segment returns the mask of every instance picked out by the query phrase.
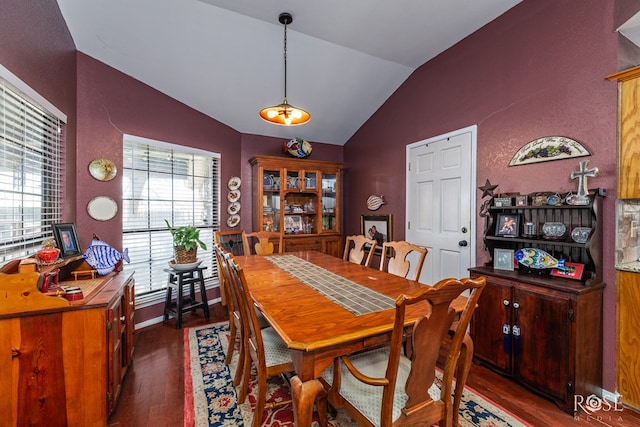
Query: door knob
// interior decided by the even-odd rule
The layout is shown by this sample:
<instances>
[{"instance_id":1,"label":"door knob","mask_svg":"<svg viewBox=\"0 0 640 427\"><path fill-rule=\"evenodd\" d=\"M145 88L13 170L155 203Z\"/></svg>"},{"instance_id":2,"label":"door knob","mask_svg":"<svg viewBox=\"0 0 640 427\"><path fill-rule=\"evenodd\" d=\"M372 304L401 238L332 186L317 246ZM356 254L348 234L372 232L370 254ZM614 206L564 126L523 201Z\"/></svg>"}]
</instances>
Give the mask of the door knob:
<instances>
[{"instance_id":1,"label":"door knob","mask_svg":"<svg viewBox=\"0 0 640 427\"><path fill-rule=\"evenodd\" d=\"M462 247L466 247L468 244L469 243L465 240L462 240L458 242L458 245Z\"/></svg>"}]
</instances>

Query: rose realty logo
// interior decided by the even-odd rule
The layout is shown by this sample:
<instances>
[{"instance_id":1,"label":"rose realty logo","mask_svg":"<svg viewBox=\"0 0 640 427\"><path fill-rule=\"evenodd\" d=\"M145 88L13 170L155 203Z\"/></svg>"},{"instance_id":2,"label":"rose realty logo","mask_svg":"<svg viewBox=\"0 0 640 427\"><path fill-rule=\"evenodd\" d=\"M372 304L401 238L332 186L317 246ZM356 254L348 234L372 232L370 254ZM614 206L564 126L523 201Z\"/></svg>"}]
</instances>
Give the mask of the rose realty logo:
<instances>
[{"instance_id":1,"label":"rose realty logo","mask_svg":"<svg viewBox=\"0 0 640 427\"><path fill-rule=\"evenodd\" d=\"M610 421L614 420L618 421L622 421L622 416L623 408L621 404L617 402L612 402L592 394L588 396L574 395L574 420L578 421L582 420L587 422L594 421Z\"/></svg>"}]
</instances>

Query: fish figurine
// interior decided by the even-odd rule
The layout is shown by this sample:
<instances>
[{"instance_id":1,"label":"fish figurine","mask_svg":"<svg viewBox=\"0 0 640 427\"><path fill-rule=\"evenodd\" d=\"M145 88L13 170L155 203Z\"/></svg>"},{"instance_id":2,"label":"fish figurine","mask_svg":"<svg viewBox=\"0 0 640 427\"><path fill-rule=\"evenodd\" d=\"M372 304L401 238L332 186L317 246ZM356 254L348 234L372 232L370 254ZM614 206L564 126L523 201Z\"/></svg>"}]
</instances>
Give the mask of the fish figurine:
<instances>
[{"instance_id":1,"label":"fish figurine","mask_svg":"<svg viewBox=\"0 0 640 427\"><path fill-rule=\"evenodd\" d=\"M558 260L545 251L534 248L523 248L516 251L515 256L516 260L521 264L526 267L534 269L547 269L556 268L561 270L565 270L565 260L563 259Z\"/></svg>"},{"instance_id":2,"label":"fish figurine","mask_svg":"<svg viewBox=\"0 0 640 427\"><path fill-rule=\"evenodd\" d=\"M103 241L94 238L90 246L86 250L83 256L85 260L92 268L96 269L99 275L106 275L114 271L116 265L121 259L129 263L128 248L127 248L121 253Z\"/></svg>"},{"instance_id":3,"label":"fish figurine","mask_svg":"<svg viewBox=\"0 0 640 427\"><path fill-rule=\"evenodd\" d=\"M382 195L378 196L374 195L372 195L368 197L367 202L367 208L370 210L374 211L380 208L385 202Z\"/></svg>"}]
</instances>

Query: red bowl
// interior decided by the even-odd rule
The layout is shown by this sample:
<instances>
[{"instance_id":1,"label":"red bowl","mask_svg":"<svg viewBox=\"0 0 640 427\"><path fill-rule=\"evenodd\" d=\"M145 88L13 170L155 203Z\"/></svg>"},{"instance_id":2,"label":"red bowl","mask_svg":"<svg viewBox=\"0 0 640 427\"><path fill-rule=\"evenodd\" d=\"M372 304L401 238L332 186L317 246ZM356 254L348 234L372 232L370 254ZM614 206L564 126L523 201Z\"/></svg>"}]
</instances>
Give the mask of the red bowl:
<instances>
[{"instance_id":1,"label":"red bowl","mask_svg":"<svg viewBox=\"0 0 640 427\"><path fill-rule=\"evenodd\" d=\"M61 251L57 248L50 248L46 249L42 249L37 251L37 256L40 260L41 262L46 263L51 263L57 260L60 252Z\"/></svg>"}]
</instances>

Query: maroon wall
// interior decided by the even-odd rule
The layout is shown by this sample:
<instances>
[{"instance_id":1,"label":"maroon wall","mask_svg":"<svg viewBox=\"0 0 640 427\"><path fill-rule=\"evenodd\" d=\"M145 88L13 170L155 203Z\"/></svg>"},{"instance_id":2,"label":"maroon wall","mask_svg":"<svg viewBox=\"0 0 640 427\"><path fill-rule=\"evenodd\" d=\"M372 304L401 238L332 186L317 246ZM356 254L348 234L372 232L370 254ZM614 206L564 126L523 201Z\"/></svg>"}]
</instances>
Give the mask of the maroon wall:
<instances>
[{"instance_id":1,"label":"maroon wall","mask_svg":"<svg viewBox=\"0 0 640 427\"><path fill-rule=\"evenodd\" d=\"M349 171L346 207L346 233L358 233L360 215L366 212L365 200L369 194L384 194L387 202L377 213L391 213L394 217L394 239L404 239L405 201L405 167L406 145L474 124L478 124L477 181L480 186L488 179L504 192L565 191L577 189L576 183L569 178L581 159L570 159L508 168L511 157L526 143L540 137L558 135L571 137L583 143L592 153L589 166L599 167L599 175L589 181L589 187L604 187L610 192L604 203L604 277L607 284L604 300L604 388L615 391L615 338L614 203L616 195L616 161L617 93L616 84L605 80L605 76L616 71L618 35L614 32L614 3L597 0L526 0L415 71L345 146L346 165ZM488 259L482 248L483 224L478 216L476 227L478 263ZM476 194L479 207L481 195L479 190ZM629 16L628 9L618 14Z\"/></svg>"},{"instance_id":2,"label":"maroon wall","mask_svg":"<svg viewBox=\"0 0 640 427\"><path fill-rule=\"evenodd\" d=\"M76 140L75 133L76 95L75 46L56 2L48 1L2 0L0 18L0 63L65 114L68 118L65 135L66 148L65 157L65 195L63 208L65 221L74 221L73 212L75 205L75 193L72 189L75 184L75 152Z\"/></svg>"}]
</instances>

